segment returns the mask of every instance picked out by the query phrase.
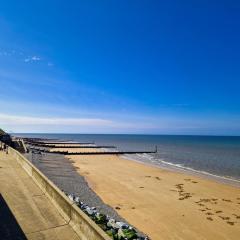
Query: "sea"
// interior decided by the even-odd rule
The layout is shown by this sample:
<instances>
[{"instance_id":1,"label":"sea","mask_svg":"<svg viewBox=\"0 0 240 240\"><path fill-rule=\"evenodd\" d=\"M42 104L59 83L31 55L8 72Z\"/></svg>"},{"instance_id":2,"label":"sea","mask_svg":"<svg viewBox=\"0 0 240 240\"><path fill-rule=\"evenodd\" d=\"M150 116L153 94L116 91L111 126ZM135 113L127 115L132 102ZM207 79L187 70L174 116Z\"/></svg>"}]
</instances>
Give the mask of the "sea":
<instances>
[{"instance_id":1,"label":"sea","mask_svg":"<svg viewBox=\"0 0 240 240\"><path fill-rule=\"evenodd\" d=\"M122 134L13 134L17 136L44 138L51 138L71 141L88 142L93 142L97 145L112 145L116 146L118 150L127 151L153 151L157 148L157 152L148 154L126 154L122 156L125 158L163 168L172 169L178 171L185 171L192 174L203 175L210 178L214 178L218 180L240 186L240 137L236 136L191 136L169 135L144 135Z\"/></svg>"}]
</instances>

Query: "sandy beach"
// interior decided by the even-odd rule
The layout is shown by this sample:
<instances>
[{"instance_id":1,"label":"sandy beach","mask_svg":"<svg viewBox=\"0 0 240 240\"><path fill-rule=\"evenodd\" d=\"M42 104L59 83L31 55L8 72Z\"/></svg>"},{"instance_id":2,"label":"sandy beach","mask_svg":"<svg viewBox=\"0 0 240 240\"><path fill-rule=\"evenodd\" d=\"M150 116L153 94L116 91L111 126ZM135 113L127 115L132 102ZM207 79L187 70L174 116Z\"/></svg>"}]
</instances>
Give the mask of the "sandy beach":
<instances>
[{"instance_id":1,"label":"sandy beach","mask_svg":"<svg viewBox=\"0 0 240 240\"><path fill-rule=\"evenodd\" d=\"M90 187L97 193L104 202L117 210L119 214L123 217L131 224L150 236L153 239L211 239L239 239L240 233L240 189L203 178L161 169L121 158L115 155L103 156L105 155L73 156L69 158L82 176L83 175L88 182Z\"/></svg>"}]
</instances>

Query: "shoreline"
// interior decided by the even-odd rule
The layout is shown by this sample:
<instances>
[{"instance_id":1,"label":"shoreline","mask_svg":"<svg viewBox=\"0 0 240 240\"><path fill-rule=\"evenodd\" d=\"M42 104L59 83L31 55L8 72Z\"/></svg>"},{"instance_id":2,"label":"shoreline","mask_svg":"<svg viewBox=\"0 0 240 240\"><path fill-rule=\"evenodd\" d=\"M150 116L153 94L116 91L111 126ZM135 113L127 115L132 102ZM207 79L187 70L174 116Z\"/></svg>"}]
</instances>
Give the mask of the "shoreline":
<instances>
[{"instance_id":1,"label":"shoreline","mask_svg":"<svg viewBox=\"0 0 240 240\"><path fill-rule=\"evenodd\" d=\"M150 166L165 170L176 172L187 174L194 176L195 176L206 179L215 181L219 183L229 185L231 186L240 188L240 180L229 178L231 177L227 177L213 174L208 172L197 170L195 169L182 166L178 166L169 162L162 163L156 164L150 162L138 160L130 157L131 156L122 156L119 158L125 159L149 166Z\"/></svg>"}]
</instances>

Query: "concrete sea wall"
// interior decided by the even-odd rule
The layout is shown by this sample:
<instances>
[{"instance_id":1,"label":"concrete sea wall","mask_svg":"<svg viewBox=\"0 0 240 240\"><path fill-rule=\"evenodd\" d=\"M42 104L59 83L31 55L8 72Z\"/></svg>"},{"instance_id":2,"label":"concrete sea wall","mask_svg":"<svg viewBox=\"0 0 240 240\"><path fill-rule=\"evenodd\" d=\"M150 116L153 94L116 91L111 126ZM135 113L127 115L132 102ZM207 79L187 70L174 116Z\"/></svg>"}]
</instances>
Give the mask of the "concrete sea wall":
<instances>
[{"instance_id":1,"label":"concrete sea wall","mask_svg":"<svg viewBox=\"0 0 240 240\"><path fill-rule=\"evenodd\" d=\"M34 166L21 154L12 148L9 147L9 154L16 159L21 166L34 181L49 199L58 210L59 212L79 236L82 240L104 240L102 239L110 240L111 238L97 225L86 215L81 210L77 205L69 200L62 191L45 176Z\"/></svg>"}]
</instances>

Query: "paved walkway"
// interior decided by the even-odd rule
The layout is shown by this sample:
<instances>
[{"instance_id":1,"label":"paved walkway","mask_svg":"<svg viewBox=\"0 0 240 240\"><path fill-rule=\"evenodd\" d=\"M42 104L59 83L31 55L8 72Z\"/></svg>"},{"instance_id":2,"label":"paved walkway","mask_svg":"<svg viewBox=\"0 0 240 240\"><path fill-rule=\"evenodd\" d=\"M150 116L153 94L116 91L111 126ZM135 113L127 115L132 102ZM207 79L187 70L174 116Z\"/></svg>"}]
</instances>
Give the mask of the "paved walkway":
<instances>
[{"instance_id":1,"label":"paved walkway","mask_svg":"<svg viewBox=\"0 0 240 240\"><path fill-rule=\"evenodd\" d=\"M0 151L0 238L6 240L23 240L27 239L38 240L76 240L80 239L73 230L58 212L54 206L34 182L21 167L16 160Z\"/></svg>"}]
</instances>

